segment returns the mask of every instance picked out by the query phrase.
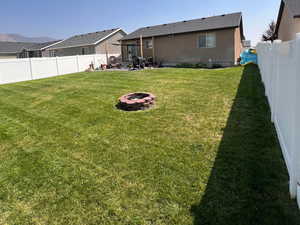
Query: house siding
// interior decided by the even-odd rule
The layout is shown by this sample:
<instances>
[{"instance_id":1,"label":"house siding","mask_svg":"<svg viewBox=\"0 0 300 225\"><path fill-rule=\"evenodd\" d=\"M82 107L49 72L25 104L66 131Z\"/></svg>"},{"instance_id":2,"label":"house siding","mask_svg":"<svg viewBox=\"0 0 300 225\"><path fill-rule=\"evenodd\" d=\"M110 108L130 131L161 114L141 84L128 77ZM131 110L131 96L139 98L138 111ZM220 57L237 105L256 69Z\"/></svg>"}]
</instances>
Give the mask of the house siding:
<instances>
[{"instance_id":1,"label":"house siding","mask_svg":"<svg viewBox=\"0 0 300 225\"><path fill-rule=\"evenodd\" d=\"M243 47L241 34L241 30L240 28L236 28L235 31L235 37L234 41L235 49L235 62L236 64L237 60L240 56L242 51L243 51Z\"/></svg>"},{"instance_id":2,"label":"house siding","mask_svg":"<svg viewBox=\"0 0 300 225\"><path fill-rule=\"evenodd\" d=\"M50 50L46 50L48 49L42 51L42 57L50 57Z\"/></svg>"},{"instance_id":3,"label":"house siding","mask_svg":"<svg viewBox=\"0 0 300 225\"><path fill-rule=\"evenodd\" d=\"M56 52L56 56L60 56L58 57L65 56L82 55L82 50L84 47L84 55L95 54L95 47L93 46L82 46L78 47L75 47L59 49L53 50Z\"/></svg>"},{"instance_id":4,"label":"house siding","mask_svg":"<svg viewBox=\"0 0 300 225\"><path fill-rule=\"evenodd\" d=\"M95 45L90 45L74 47L66 48L55 49L47 50L43 52L43 57L51 56L50 51L55 51L57 57L58 56L67 56L78 55L82 55L82 50L84 47L84 55L95 54L105 54L107 49L108 54L117 54L121 55L121 46L119 45L112 45L115 44L120 44L118 41L126 34L122 31L119 31L106 39L106 40L100 42L99 44Z\"/></svg>"},{"instance_id":5,"label":"house siding","mask_svg":"<svg viewBox=\"0 0 300 225\"><path fill-rule=\"evenodd\" d=\"M143 39L143 49L144 57L154 57L155 61L162 64L167 65L174 65L182 63L208 63L211 58L213 63L218 63L224 65L233 65L236 61L240 52L241 40L240 33L239 29L232 28L230 29L217 30L205 32L196 32L190 33L165 36L154 37L154 49L145 49L145 44L147 40L152 38L147 38ZM216 34L216 48L198 48L198 39L200 34L206 33L210 33L212 32ZM139 44L139 40L130 40L128 41L123 41L122 44ZM127 49L123 50L123 54L126 54L126 50ZM126 55L122 58L126 59ZM139 57L141 52L138 52Z\"/></svg>"},{"instance_id":6,"label":"house siding","mask_svg":"<svg viewBox=\"0 0 300 225\"><path fill-rule=\"evenodd\" d=\"M300 32L300 19L298 18L294 18L289 11L287 7L284 7L280 24L278 31L278 39L283 41L287 41L292 40L296 38L296 34Z\"/></svg>"},{"instance_id":7,"label":"house siding","mask_svg":"<svg viewBox=\"0 0 300 225\"><path fill-rule=\"evenodd\" d=\"M118 32L109 38L108 38L100 43L101 44L96 45L95 50L96 54L106 54L106 49L109 54L120 54L121 56L121 46L115 44L120 44L119 40L126 35L124 33L123 31L120 31Z\"/></svg>"},{"instance_id":8,"label":"house siding","mask_svg":"<svg viewBox=\"0 0 300 225\"><path fill-rule=\"evenodd\" d=\"M16 59L17 58L17 54L13 53L9 54L0 54L0 59Z\"/></svg>"}]
</instances>

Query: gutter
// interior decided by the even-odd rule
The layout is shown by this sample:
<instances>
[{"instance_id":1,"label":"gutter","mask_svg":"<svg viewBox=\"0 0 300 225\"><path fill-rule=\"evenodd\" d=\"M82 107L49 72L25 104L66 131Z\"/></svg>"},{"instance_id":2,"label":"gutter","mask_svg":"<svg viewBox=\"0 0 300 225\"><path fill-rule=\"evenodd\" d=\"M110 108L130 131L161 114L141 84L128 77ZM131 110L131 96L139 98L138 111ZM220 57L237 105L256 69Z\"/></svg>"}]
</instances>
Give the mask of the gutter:
<instances>
[{"instance_id":1,"label":"gutter","mask_svg":"<svg viewBox=\"0 0 300 225\"><path fill-rule=\"evenodd\" d=\"M51 47L52 46L60 43L64 41L65 40L60 40L62 41L58 41L54 43L44 47L39 50L44 50Z\"/></svg>"},{"instance_id":2,"label":"gutter","mask_svg":"<svg viewBox=\"0 0 300 225\"><path fill-rule=\"evenodd\" d=\"M171 35L185 34L198 32L202 32L218 30L223 30L228 29L241 27L238 24L237 26L233 26L220 28L215 28L203 30L190 31L175 33L161 34L149 36L143 36L143 38L159 37ZM120 41L124 41L135 40L140 38L140 36L136 37L128 38L124 38L120 39Z\"/></svg>"},{"instance_id":3,"label":"gutter","mask_svg":"<svg viewBox=\"0 0 300 225\"><path fill-rule=\"evenodd\" d=\"M76 45L70 46L60 47L54 48L56 47L51 48L51 47L47 50L51 50L64 49L77 47L88 46L92 46L95 44L82 44L80 45Z\"/></svg>"}]
</instances>

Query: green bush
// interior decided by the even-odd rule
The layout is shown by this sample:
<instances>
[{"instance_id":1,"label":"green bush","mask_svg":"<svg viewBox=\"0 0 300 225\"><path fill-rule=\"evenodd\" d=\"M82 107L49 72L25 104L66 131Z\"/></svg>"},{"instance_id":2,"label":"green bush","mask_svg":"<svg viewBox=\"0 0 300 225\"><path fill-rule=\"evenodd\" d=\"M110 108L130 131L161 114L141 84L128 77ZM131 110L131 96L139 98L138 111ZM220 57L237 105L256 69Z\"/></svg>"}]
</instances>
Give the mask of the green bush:
<instances>
[{"instance_id":1,"label":"green bush","mask_svg":"<svg viewBox=\"0 0 300 225\"><path fill-rule=\"evenodd\" d=\"M180 63L182 64L177 64L176 67L179 68L196 68L195 65L196 64L186 63Z\"/></svg>"},{"instance_id":2,"label":"green bush","mask_svg":"<svg viewBox=\"0 0 300 225\"><path fill-rule=\"evenodd\" d=\"M194 65L196 66L194 67L199 68L207 68L207 64L203 63L198 63Z\"/></svg>"},{"instance_id":3,"label":"green bush","mask_svg":"<svg viewBox=\"0 0 300 225\"><path fill-rule=\"evenodd\" d=\"M215 63L215 64L212 65L212 68L222 68L224 67L220 64Z\"/></svg>"},{"instance_id":4,"label":"green bush","mask_svg":"<svg viewBox=\"0 0 300 225\"><path fill-rule=\"evenodd\" d=\"M203 63L191 64L193 63L180 63L182 64L177 64L176 67L179 68L207 68L207 64Z\"/></svg>"}]
</instances>

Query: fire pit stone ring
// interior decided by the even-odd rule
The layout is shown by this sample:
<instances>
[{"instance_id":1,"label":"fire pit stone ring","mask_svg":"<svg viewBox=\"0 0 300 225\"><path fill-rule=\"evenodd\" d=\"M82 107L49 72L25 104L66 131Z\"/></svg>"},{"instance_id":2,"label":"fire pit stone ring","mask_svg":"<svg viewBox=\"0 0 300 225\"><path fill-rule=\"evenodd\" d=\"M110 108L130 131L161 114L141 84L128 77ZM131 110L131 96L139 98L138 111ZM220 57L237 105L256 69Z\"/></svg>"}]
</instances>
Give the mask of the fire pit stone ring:
<instances>
[{"instance_id":1,"label":"fire pit stone ring","mask_svg":"<svg viewBox=\"0 0 300 225\"><path fill-rule=\"evenodd\" d=\"M154 105L156 97L152 94L150 93L146 93L138 92L136 93L131 93L123 96L119 98L119 102L117 106L117 108L118 108L125 111L132 111L145 110L150 108Z\"/></svg>"}]
</instances>

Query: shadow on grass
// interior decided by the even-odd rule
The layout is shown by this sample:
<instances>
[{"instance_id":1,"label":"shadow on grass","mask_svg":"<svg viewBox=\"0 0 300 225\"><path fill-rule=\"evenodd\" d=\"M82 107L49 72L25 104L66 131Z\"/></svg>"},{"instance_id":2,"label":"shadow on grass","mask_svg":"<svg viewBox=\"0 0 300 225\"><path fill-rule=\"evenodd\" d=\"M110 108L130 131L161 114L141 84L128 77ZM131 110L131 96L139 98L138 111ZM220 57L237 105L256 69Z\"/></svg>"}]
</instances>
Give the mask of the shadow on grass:
<instances>
[{"instance_id":1,"label":"shadow on grass","mask_svg":"<svg viewBox=\"0 0 300 225\"><path fill-rule=\"evenodd\" d=\"M285 225L300 224L300 213L297 208L295 201L290 200L288 189L288 174L281 153L274 128L271 122L270 113L266 97L264 97L264 88L261 81L258 69L255 65L247 65L244 70L240 83L236 97L229 116L210 177L207 184L206 190L200 201L199 205L192 206L191 211L194 217L194 225L214 224L217 225L246 225L250 224L257 225L262 225L266 224L275 225Z\"/></svg>"}]
</instances>

